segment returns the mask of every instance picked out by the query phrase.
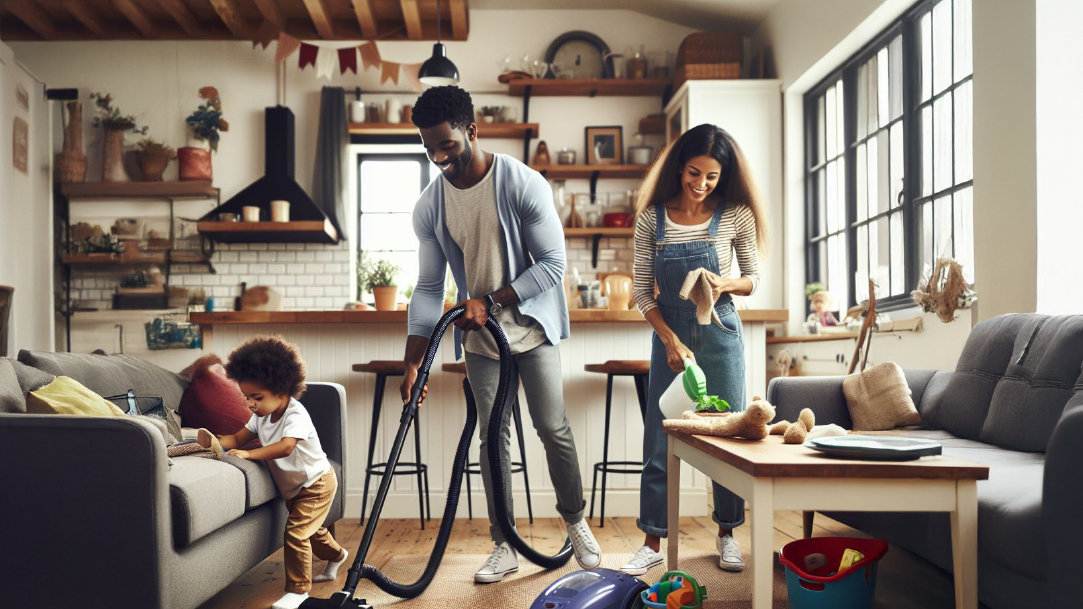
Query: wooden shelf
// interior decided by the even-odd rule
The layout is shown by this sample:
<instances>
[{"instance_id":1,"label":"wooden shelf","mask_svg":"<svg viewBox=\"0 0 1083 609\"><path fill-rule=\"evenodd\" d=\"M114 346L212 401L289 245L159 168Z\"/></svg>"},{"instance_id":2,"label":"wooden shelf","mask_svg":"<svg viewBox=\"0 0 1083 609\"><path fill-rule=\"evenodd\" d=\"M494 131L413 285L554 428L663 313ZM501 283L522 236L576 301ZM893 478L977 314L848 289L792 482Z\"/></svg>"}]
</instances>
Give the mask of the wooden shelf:
<instances>
[{"instance_id":1,"label":"wooden shelf","mask_svg":"<svg viewBox=\"0 0 1083 609\"><path fill-rule=\"evenodd\" d=\"M508 83L509 95L524 96L529 86L531 96L661 96L670 85L670 81L665 79L516 79Z\"/></svg>"},{"instance_id":2,"label":"wooden shelf","mask_svg":"<svg viewBox=\"0 0 1083 609\"><path fill-rule=\"evenodd\" d=\"M68 182L60 184L60 193L66 197L93 198L138 197L174 198L191 197L216 197L219 190L209 181L164 181L152 182L132 181L130 182Z\"/></svg>"},{"instance_id":3,"label":"wooden shelf","mask_svg":"<svg viewBox=\"0 0 1083 609\"><path fill-rule=\"evenodd\" d=\"M253 242L266 243L276 242L338 244L338 234L331 222L326 220L281 222L233 222L201 221L197 223L197 230L212 240L225 243Z\"/></svg>"},{"instance_id":4,"label":"wooden shelf","mask_svg":"<svg viewBox=\"0 0 1083 609\"><path fill-rule=\"evenodd\" d=\"M548 179L591 179L596 173L598 178L628 178L639 179L645 175L648 165L633 165L629 164L615 165L566 165L553 164L549 165L532 165L531 167L541 173Z\"/></svg>"},{"instance_id":5,"label":"wooden shelf","mask_svg":"<svg viewBox=\"0 0 1083 609\"><path fill-rule=\"evenodd\" d=\"M565 238L586 237L600 236L613 237L630 238L634 236L634 227L628 227L614 228L610 227L584 227L580 228L564 228Z\"/></svg>"},{"instance_id":6,"label":"wooden shelf","mask_svg":"<svg viewBox=\"0 0 1083 609\"><path fill-rule=\"evenodd\" d=\"M522 139L529 131L532 137L539 137L539 123L477 123L479 136L492 139ZM418 132L416 127L410 123L349 123L348 132L352 135L408 135L417 136Z\"/></svg>"}]
</instances>

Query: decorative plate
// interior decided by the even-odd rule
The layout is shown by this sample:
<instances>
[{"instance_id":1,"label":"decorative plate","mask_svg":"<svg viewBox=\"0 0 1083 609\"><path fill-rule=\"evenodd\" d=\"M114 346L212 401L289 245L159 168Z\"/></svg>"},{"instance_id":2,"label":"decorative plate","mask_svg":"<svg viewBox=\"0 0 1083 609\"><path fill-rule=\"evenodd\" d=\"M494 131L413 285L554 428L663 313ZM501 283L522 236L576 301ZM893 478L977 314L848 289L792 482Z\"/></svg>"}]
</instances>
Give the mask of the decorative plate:
<instances>
[{"instance_id":1,"label":"decorative plate","mask_svg":"<svg viewBox=\"0 0 1083 609\"><path fill-rule=\"evenodd\" d=\"M924 456L942 454L942 444L933 440L896 436L847 435L812 439L804 444L808 447L820 451L832 456L860 459L883 460L912 460Z\"/></svg>"}]
</instances>

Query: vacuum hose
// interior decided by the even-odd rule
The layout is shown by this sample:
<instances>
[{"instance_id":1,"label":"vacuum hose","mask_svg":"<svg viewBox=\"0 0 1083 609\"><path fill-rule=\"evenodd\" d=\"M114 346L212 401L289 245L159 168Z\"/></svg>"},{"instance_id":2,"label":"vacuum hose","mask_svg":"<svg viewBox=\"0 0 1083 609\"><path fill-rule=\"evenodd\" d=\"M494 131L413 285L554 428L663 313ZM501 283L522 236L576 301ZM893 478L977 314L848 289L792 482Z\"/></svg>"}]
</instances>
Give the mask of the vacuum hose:
<instances>
[{"instance_id":1,"label":"vacuum hose","mask_svg":"<svg viewBox=\"0 0 1083 609\"><path fill-rule=\"evenodd\" d=\"M447 498L441 524L430 558L422 575L412 584L400 584L392 580L375 567L363 563L372 541L392 477L388 474L382 477L370 516L353 564L349 570L344 588L328 600L308 598L301 607L348 607L360 578L370 579L381 590L400 598L414 598L422 593L434 577L447 545L457 509L462 479L467 461L470 441L477 422L476 409L468 407L466 421L456 449ZM511 354L508 342L499 324L490 316L485 325L496 342L500 357L500 377L487 432L488 457L494 497L504 498L507 485L500 463L501 424L511 379ZM426 383L441 340L448 327L466 312L461 305L450 310L441 317L433 331L429 344L411 391L410 399L403 407L399 428L393 443L385 471L394 471L409 428L416 416L421 393ZM506 504L500 500L494 501L497 523L509 544L530 561L547 569L562 567L572 555L571 542L567 540L559 552L551 556L537 552L518 535ZM470 387L464 378L464 389Z\"/></svg>"}]
</instances>

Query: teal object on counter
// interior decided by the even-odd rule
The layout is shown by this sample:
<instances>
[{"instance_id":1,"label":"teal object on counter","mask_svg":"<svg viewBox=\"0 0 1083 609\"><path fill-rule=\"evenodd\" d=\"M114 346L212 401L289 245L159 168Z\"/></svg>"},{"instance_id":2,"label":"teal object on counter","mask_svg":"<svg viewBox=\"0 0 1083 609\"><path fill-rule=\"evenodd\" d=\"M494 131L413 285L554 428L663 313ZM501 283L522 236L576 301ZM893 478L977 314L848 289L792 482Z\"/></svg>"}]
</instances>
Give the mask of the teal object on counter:
<instances>
[{"instance_id":1,"label":"teal object on counter","mask_svg":"<svg viewBox=\"0 0 1083 609\"><path fill-rule=\"evenodd\" d=\"M685 368L682 379L685 391L690 399L697 401L706 395L706 378L702 369L689 358L684 358L684 364Z\"/></svg>"}]
</instances>

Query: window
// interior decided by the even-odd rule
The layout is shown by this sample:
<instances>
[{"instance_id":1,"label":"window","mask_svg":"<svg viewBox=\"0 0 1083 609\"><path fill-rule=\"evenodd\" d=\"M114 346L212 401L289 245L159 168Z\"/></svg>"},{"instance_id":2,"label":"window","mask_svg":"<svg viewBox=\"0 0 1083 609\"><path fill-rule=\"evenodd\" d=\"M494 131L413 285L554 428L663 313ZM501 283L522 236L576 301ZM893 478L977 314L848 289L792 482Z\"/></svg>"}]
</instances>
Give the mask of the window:
<instances>
[{"instance_id":1,"label":"window","mask_svg":"<svg viewBox=\"0 0 1083 609\"><path fill-rule=\"evenodd\" d=\"M358 256L363 252L376 259L387 259L400 268L396 283L403 288L414 283L418 275L417 240L412 227L412 211L421 192L436 174L431 169L431 164L424 154L372 154L358 155Z\"/></svg>"},{"instance_id":2,"label":"window","mask_svg":"<svg viewBox=\"0 0 1083 609\"><path fill-rule=\"evenodd\" d=\"M962 264L968 281L973 281L972 194L972 85L970 0L929 0L918 5L805 95L807 230L807 281L825 283L837 302L850 306L867 298L868 280L876 282L875 297L882 308L911 305L909 294L932 269L939 257L950 256Z\"/></svg>"}]
</instances>

